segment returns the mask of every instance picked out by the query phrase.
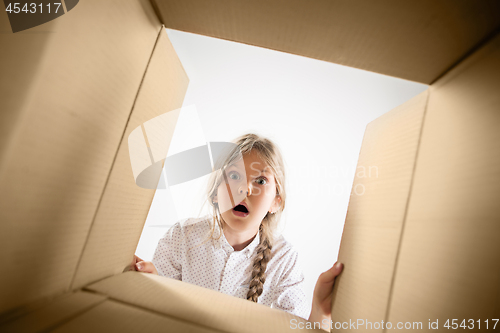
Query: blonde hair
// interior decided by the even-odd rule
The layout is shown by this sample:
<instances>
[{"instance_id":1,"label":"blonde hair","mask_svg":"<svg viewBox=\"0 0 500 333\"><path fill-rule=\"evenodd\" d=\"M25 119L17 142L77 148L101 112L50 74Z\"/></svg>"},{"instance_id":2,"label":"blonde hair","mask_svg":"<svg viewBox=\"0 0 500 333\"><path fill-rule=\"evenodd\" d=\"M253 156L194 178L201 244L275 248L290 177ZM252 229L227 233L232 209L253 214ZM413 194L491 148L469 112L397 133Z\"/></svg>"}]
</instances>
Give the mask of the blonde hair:
<instances>
[{"instance_id":1,"label":"blonde hair","mask_svg":"<svg viewBox=\"0 0 500 333\"><path fill-rule=\"evenodd\" d=\"M275 177L276 189L276 196L280 197L279 207L274 214L268 212L262 221L259 228L260 234L260 242L256 249L257 254L254 260L251 279L247 295L247 299L257 303L258 297L262 294L266 276L266 270L267 264L271 258L271 251L274 239L274 234L276 230L285 206L286 197L284 165L281 153L276 145L271 141L256 134L245 134L232 141L236 145L222 161L218 161L216 165L217 172L212 173L209 180L207 190L208 198L208 202L211 207L213 220L211 234L210 238L214 238L215 228L219 227L219 239L222 235L222 231L224 227L224 223L217 203L214 203L214 199L217 194L217 190L223 179L223 174L226 168L230 165L242 155L248 154L254 150L259 156L270 168Z\"/></svg>"}]
</instances>

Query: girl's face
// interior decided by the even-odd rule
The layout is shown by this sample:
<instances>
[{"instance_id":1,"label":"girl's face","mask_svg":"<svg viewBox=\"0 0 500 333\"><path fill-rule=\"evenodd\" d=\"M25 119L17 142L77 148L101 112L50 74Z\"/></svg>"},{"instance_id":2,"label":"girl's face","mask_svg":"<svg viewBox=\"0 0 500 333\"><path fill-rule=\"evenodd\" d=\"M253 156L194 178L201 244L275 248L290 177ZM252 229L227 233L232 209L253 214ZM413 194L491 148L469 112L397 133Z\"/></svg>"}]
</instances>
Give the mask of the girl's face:
<instances>
[{"instance_id":1,"label":"girl's face","mask_svg":"<svg viewBox=\"0 0 500 333\"><path fill-rule=\"evenodd\" d=\"M255 151L251 151L249 154L243 155L243 159L226 168L223 174L223 180L217 190L217 194L213 201L218 202L221 214L228 227L236 231L253 231L257 232L259 226L265 216L269 212L274 212L278 209L281 198L276 195L276 187L275 178L270 168L258 155ZM245 205L249 213L245 213L241 205Z\"/></svg>"}]
</instances>

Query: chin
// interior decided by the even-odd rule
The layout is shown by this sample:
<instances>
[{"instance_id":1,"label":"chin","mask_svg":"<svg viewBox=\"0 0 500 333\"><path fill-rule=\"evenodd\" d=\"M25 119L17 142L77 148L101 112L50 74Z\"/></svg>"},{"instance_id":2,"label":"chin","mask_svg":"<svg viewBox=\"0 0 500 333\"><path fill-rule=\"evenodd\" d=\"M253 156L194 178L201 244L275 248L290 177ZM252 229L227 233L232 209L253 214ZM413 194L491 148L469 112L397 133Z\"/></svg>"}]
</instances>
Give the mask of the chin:
<instances>
[{"instance_id":1,"label":"chin","mask_svg":"<svg viewBox=\"0 0 500 333\"><path fill-rule=\"evenodd\" d=\"M241 217L235 216L231 210L228 211L222 214L222 217L225 223L227 224L233 229L241 231L245 230L251 223L251 221L252 217L250 215L245 217Z\"/></svg>"}]
</instances>

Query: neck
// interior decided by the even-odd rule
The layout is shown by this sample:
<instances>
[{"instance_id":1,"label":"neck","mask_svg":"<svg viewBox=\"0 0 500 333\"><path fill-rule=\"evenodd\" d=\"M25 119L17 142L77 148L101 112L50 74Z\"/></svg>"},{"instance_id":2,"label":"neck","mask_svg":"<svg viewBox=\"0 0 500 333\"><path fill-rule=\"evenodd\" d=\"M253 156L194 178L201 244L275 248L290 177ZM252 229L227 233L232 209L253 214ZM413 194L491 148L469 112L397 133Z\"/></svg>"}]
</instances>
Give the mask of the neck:
<instances>
[{"instance_id":1,"label":"neck","mask_svg":"<svg viewBox=\"0 0 500 333\"><path fill-rule=\"evenodd\" d=\"M226 224L223 230L225 238L235 251L241 251L253 241L257 234L258 230L242 231L243 232L236 231L232 229Z\"/></svg>"}]
</instances>

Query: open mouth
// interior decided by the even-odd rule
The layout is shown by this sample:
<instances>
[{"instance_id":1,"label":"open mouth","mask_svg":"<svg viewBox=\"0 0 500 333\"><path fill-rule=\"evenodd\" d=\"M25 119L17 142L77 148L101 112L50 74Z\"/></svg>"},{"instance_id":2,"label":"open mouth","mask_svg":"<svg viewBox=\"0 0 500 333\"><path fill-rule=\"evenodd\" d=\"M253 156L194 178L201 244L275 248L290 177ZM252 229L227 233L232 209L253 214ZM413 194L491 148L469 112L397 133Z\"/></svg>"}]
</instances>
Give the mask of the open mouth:
<instances>
[{"instance_id":1,"label":"open mouth","mask_svg":"<svg viewBox=\"0 0 500 333\"><path fill-rule=\"evenodd\" d=\"M244 202L242 202L234 207L232 210L233 214L236 216L241 217L245 217L249 215L249 211Z\"/></svg>"},{"instance_id":2,"label":"open mouth","mask_svg":"<svg viewBox=\"0 0 500 333\"><path fill-rule=\"evenodd\" d=\"M243 205L240 204L236 206L232 209L235 211L245 213L249 213L248 209Z\"/></svg>"}]
</instances>

